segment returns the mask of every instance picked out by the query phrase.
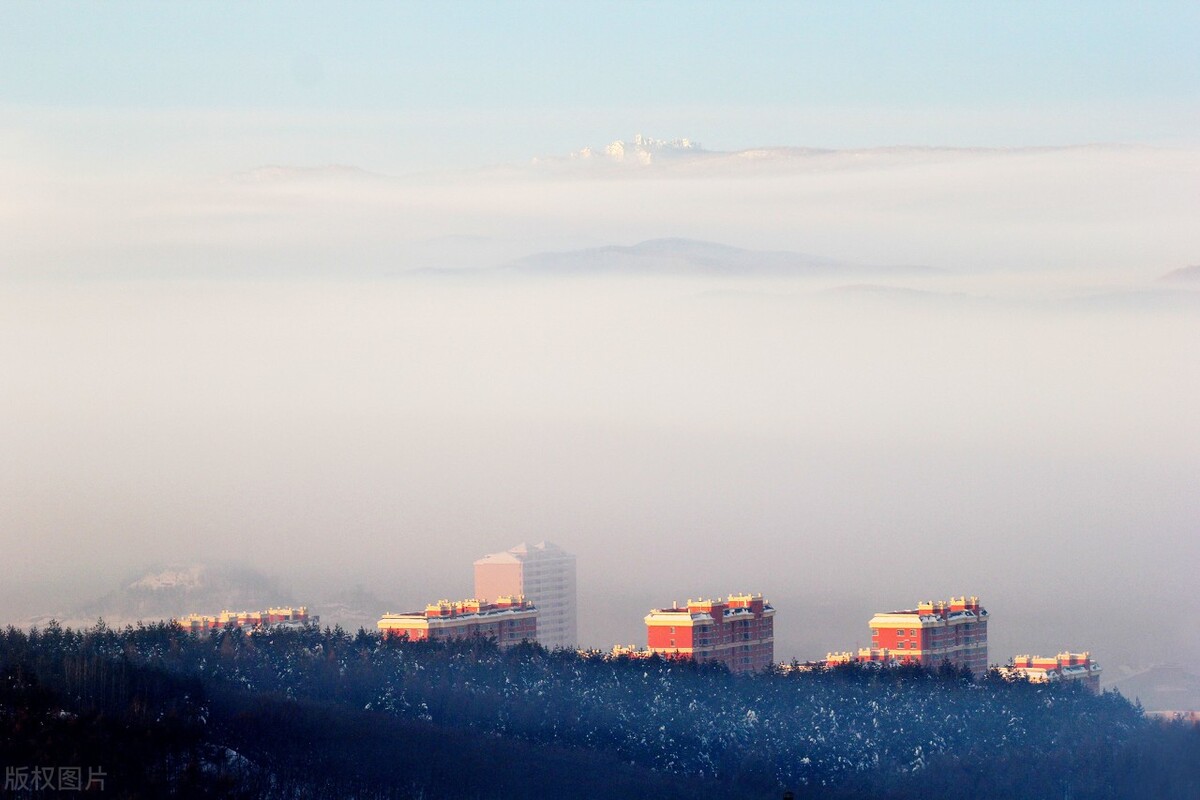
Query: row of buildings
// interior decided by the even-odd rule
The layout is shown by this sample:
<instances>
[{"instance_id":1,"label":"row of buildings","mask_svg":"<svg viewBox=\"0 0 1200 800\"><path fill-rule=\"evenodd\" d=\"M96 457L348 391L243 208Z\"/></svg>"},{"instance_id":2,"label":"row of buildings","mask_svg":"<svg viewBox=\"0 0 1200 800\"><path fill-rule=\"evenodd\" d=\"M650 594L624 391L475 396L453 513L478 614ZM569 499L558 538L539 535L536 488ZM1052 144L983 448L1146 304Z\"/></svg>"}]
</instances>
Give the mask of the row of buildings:
<instances>
[{"instance_id":1,"label":"row of buildings","mask_svg":"<svg viewBox=\"0 0 1200 800\"><path fill-rule=\"evenodd\" d=\"M724 600L689 600L686 606L652 610L646 617L647 647L614 647L614 654L635 657L653 655L691 658L700 662L722 662L733 672L754 672L774 663L773 653L775 609L760 596L732 595ZM988 644L988 612L976 597L963 596L944 601L921 601L915 608L876 613L868 622L872 646L852 652L828 653L823 661L807 663L806 667L829 666L853 662L893 665L910 663L935 668L947 663L981 676L989 667ZM1088 653L1063 652L1051 657L1018 655L1001 671L1036 683L1077 680L1098 693L1101 667Z\"/></svg>"},{"instance_id":2,"label":"row of buildings","mask_svg":"<svg viewBox=\"0 0 1200 800\"><path fill-rule=\"evenodd\" d=\"M257 611L234 611L224 610L214 615L192 614L175 620L184 630L195 633L222 630L231 625L238 628L301 627L307 624L319 624L319 615L310 615L306 607L281 607Z\"/></svg>"},{"instance_id":3,"label":"row of buildings","mask_svg":"<svg viewBox=\"0 0 1200 800\"><path fill-rule=\"evenodd\" d=\"M854 651L828 653L822 665L829 666L850 662L888 664L914 663L933 668L948 663L957 668L966 668L976 675L981 675L989 668L988 647L988 613L976 597L963 596L945 601L921 601L916 608L877 613L870 620L871 646ZM1081 653L1063 652L1052 657L1016 655L1002 671L1014 677L1020 676L1036 683L1078 680L1094 692L1099 692L1100 666L1087 651Z\"/></svg>"},{"instance_id":4,"label":"row of buildings","mask_svg":"<svg viewBox=\"0 0 1200 800\"><path fill-rule=\"evenodd\" d=\"M376 626L384 635L420 640L482 637L494 639L501 648L533 640L550 649L578 647L576 569L575 556L548 541L532 545L523 543L504 552L489 554L474 562L474 598L460 601L439 600L418 611L383 614ZM756 672L774 664L774 607L760 594L731 594L723 599L689 599L685 604L653 609L645 616L646 646L614 647L613 654L635 657L657 655L721 663L735 673ZM945 662L978 675L988 670L988 612L976 597L963 596L944 601L921 601L913 608L876 613L869 621L871 647L850 651L828 653L824 661L807 663L809 667L853 662L883 664L913 663L936 668ZM1006 670L1036 682L1080 680L1098 691L1100 667L1087 653L1065 652L1053 657L1015 656ZM241 627L300 625L319 620L304 608L274 608L259 612L224 612L214 616L192 615L178 621L185 629L196 631L217 630L231 624Z\"/></svg>"},{"instance_id":5,"label":"row of buildings","mask_svg":"<svg viewBox=\"0 0 1200 800\"><path fill-rule=\"evenodd\" d=\"M915 664L935 668L948 664L980 676L989 668L988 641L989 614L977 597L962 596L945 601L922 601L914 608L876 613L868 622L872 646L855 651L831 652L823 660L797 665L802 670L856 662L883 665ZM659 655L691 658L701 662L719 661L735 672L752 672L773 663L774 609L759 596L731 595L725 600L689 600L686 606L652 610L646 617L647 646L617 646L612 653L633 657ZM1053 657L1017 655L1001 671L1013 677L1023 677L1035 683L1078 681L1098 693L1101 666L1087 653L1062 652Z\"/></svg>"},{"instance_id":6,"label":"row of buildings","mask_svg":"<svg viewBox=\"0 0 1200 800\"><path fill-rule=\"evenodd\" d=\"M548 648L574 648L577 643L577 610L576 561L573 555L548 541L532 545L522 543L506 551L487 555L474 562L474 598L460 601L441 600L430 604L422 611L383 614L376 625L384 635L406 636L412 640L439 640L479 636L494 638L500 647L508 647L524 641L535 641Z\"/></svg>"},{"instance_id":7,"label":"row of buildings","mask_svg":"<svg viewBox=\"0 0 1200 800\"><path fill-rule=\"evenodd\" d=\"M502 648L521 642L520 633L534 633L526 637L550 648L574 648L578 646L576 568L575 557L553 543L543 542L534 545L522 544L503 552L487 555L474 562L475 599L458 602L441 601L428 605L424 611L382 615L377 627L386 635L404 635L414 640L491 635ZM654 609L644 618L647 632L647 647L640 652L695 659L701 662L721 662L734 672L754 672L774 663L774 610L761 595L730 595L726 599L688 600L686 606Z\"/></svg>"},{"instance_id":8,"label":"row of buildings","mask_svg":"<svg viewBox=\"0 0 1200 800\"><path fill-rule=\"evenodd\" d=\"M635 656L656 654L724 664L733 672L756 672L774 663L773 609L761 595L748 595L731 595L725 600L689 600L686 606L652 610L645 618L647 630L647 648L615 648L614 653ZM526 640L546 643L541 627L542 609L529 599L519 596L501 596L494 602L473 599L456 602L444 600L428 605L424 611L383 614L377 628L386 635L403 635L414 641L439 640L480 636L493 638L502 649Z\"/></svg>"}]
</instances>

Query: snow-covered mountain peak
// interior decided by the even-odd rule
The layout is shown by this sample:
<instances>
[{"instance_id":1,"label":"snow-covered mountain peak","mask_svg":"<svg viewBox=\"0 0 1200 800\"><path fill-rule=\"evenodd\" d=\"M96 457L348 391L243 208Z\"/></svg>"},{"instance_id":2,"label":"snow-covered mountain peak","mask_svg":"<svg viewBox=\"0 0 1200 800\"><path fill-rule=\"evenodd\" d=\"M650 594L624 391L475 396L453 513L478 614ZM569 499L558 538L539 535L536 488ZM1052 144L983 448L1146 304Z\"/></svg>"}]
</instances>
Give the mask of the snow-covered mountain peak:
<instances>
[{"instance_id":1,"label":"snow-covered mountain peak","mask_svg":"<svg viewBox=\"0 0 1200 800\"><path fill-rule=\"evenodd\" d=\"M598 160L619 163L642 164L653 164L656 158L699 153L704 151L700 144L687 138L678 138L669 140L652 138L639 133L631 140L616 140L599 149L585 147L570 154L570 160Z\"/></svg>"},{"instance_id":2,"label":"snow-covered mountain peak","mask_svg":"<svg viewBox=\"0 0 1200 800\"><path fill-rule=\"evenodd\" d=\"M157 591L169 589L192 589L201 586L203 582L202 577L204 570L203 565L192 565L185 567L171 567L158 572L148 574L129 584L128 589Z\"/></svg>"}]
</instances>

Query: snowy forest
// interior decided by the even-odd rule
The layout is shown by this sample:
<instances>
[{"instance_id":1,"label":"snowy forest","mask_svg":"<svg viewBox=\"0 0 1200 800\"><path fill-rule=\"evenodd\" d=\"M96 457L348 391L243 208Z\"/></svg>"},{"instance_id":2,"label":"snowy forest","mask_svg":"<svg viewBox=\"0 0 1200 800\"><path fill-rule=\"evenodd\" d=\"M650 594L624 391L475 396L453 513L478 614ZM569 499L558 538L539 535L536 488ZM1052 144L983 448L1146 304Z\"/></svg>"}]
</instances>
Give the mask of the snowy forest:
<instances>
[{"instance_id":1,"label":"snowy forest","mask_svg":"<svg viewBox=\"0 0 1200 800\"><path fill-rule=\"evenodd\" d=\"M782 668L751 676L733 676L722 667L662 658L634 659L523 645L502 652L490 641L417 642L325 628L220 631L196 636L168 623L113 629L100 622L85 631L51 625L26 631L10 627L0 635L0 764L6 771L5 796L50 796L24 780L35 767L75 766L103 770L105 793L116 797L461 798L623 797L690 798L818 798L954 798L972 796L1091 799L1200 797L1200 727L1148 720L1136 704L1113 692L1094 695L1074 685L1036 685L992 671L977 678L954 669L840 667L807 671Z\"/></svg>"}]
</instances>

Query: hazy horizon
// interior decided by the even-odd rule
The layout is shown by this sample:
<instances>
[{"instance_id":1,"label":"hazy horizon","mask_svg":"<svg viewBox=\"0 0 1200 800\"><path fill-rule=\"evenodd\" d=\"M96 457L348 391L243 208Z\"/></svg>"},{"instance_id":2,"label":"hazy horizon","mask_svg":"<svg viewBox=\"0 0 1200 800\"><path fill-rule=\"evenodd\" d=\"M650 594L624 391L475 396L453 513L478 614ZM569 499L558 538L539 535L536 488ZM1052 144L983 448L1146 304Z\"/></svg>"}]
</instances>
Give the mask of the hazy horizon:
<instances>
[{"instance_id":1,"label":"hazy horizon","mask_svg":"<svg viewBox=\"0 0 1200 800\"><path fill-rule=\"evenodd\" d=\"M432 598L470 593L470 561L523 540L551 539L578 554L581 594L632 610L623 627L593 603L580 605L582 643L600 646L637 637L644 608L701 594L762 590L780 606L780 657L824 655L784 650L827 628L812 603L823 597L861 603L840 613L856 621L828 650L862 641L868 612L962 592L980 595L994 613L993 648L1046 641L1163 661L1193 646L1157 608L1168 597L1184 615L1191 606L1196 426L1197 299L1188 288L1181 307L1081 298L988 298L951 291L831 290L807 281L601 275L568 279L474 275L363 280L147 281L9 285L5 362L24 379L10 405L6 449L14 456L5 526L17 546L35 531L37 547L10 547L10 564L33 586L61 575L109 583L150 563L243 560L309 595L305 584L362 583L384 598L419 606Z\"/></svg>"}]
</instances>

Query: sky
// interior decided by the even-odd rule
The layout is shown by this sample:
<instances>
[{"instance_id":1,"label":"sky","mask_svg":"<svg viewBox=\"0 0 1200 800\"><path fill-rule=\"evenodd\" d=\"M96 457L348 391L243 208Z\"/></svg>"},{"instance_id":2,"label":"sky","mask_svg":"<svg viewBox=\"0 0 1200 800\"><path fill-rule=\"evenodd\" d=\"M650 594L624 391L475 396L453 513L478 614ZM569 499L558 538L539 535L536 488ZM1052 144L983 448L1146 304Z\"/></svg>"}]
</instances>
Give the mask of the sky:
<instances>
[{"instance_id":1,"label":"sky","mask_svg":"<svg viewBox=\"0 0 1200 800\"><path fill-rule=\"evenodd\" d=\"M18 132L26 131L57 156L80 151L110 164L187 154L178 168L248 168L273 155L289 163L349 163L385 172L518 161L643 133L665 138L688 135L715 149L739 149L774 144L844 147L908 144L1026 146L1090 142L1195 143L1200 101L1200 62L1195 51L1200 15L1194 3L913 3L595 3L585 9L563 3L360 3L347 9L320 3L73 4L7 3L0 10L0 108Z\"/></svg>"},{"instance_id":2,"label":"sky","mask_svg":"<svg viewBox=\"0 0 1200 800\"><path fill-rule=\"evenodd\" d=\"M762 590L778 605L779 657L813 658L860 643L872 611L974 593L993 611L994 661L1019 652L1091 649L1118 668L1199 657L1194 566L1200 558L1200 288L1185 270L1200 263L1200 11L1194 3L813 3L83 4L0 4L0 453L0 545L10 576L0 588L0 622L72 609L162 564L231 559L262 569L306 600L355 584L402 608L470 591L470 562L523 541L552 540L578 555L586 645L637 641L645 608L701 595ZM702 150L631 146L636 134L700 142ZM614 139L627 142L626 161L602 155ZM791 265L782 273L755 272L758 262Z\"/></svg>"}]
</instances>

